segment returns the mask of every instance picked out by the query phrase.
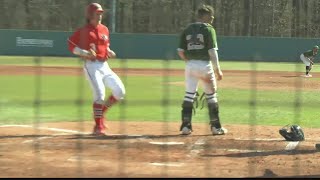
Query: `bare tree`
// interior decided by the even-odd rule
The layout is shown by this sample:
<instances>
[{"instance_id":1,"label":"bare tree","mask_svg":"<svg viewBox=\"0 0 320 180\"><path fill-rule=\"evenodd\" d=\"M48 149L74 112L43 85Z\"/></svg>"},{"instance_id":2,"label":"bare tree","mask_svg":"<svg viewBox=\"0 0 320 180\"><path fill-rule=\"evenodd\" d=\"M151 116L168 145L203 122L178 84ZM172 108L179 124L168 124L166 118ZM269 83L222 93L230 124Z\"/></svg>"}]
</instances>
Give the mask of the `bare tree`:
<instances>
[{"instance_id":1,"label":"bare tree","mask_svg":"<svg viewBox=\"0 0 320 180\"><path fill-rule=\"evenodd\" d=\"M203 4L208 4L214 6L215 10L215 18L214 25L219 35L230 36L246 36L301 37L317 37L320 33L320 1L318 0L116 0L116 32L131 33L152 33L175 34L179 32L188 24L196 20L196 11L199 6ZM0 0L0 29L6 29L54 30L71 31L85 23L84 13L86 5L92 2L99 2L106 10L105 17L103 21L104 24L111 25L111 4L112 0L6 0Z\"/></svg>"}]
</instances>

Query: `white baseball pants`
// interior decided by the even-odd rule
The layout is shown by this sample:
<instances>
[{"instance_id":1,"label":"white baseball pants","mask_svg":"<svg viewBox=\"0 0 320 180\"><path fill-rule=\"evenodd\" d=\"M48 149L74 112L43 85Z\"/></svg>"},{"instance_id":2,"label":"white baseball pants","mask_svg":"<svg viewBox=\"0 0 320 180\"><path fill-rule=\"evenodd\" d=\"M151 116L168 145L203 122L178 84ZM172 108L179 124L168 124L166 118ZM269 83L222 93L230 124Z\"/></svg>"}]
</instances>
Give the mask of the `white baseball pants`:
<instances>
[{"instance_id":1,"label":"white baseball pants","mask_svg":"<svg viewBox=\"0 0 320 180\"><path fill-rule=\"evenodd\" d=\"M300 57L301 61L307 66L311 66L310 60L306 57L305 58L304 54L301 54Z\"/></svg>"},{"instance_id":2,"label":"white baseball pants","mask_svg":"<svg viewBox=\"0 0 320 180\"><path fill-rule=\"evenodd\" d=\"M112 95L118 100L120 100L124 98L125 92L125 88L121 80L110 68L107 62L93 61L86 61L84 65L84 72L87 79L88 80L92 90L93 94L94 103L101 104L103 104L105 100L105 90L106 88L110 88L112 92Z\"/></svg>"},{"instance_id":3,"label":"white baseball pants","mask_svg":"<svg viewBox=\"0 0 320 180\"><path fill-rule=\"evenodd\" d=\"M190 60L186 62L185 77L185 84L186 92L185 99L183 100L193 102L194 94L198 90L198 86L199 82L200 81L202 85L208 101L208 103L215 103L218 101L217 98L217 85L214 70L211 61L194 60Z\"/></svg>"}]
</instances>

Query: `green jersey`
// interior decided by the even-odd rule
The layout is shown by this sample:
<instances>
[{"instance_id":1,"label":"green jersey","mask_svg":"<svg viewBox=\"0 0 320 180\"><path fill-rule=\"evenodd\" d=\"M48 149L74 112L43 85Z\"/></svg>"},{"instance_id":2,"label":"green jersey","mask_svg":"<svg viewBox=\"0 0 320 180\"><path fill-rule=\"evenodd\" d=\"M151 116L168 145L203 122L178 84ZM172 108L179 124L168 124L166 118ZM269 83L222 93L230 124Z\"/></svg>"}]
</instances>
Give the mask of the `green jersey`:
<instances>
[{"instance_id":1,"label":"green jersey","mask_svg":"<svg viewBox=\"0 0 320 180\"><path fill-rule=\"evenodd\" d=\"M312 58L313 58L319 53L317 52L312 51L314 50L309 50L309 51L303 53L305 57Z\"/></svg>"},{"instance_id":2,"label":"green jersey","mask_svg":"<svg viewBox=\"0 0 320 180\"><path fill-rule=\"evenodd\" d=\"M181 35L179 48L184 50L186 58L188 59L199 60L208 60L208 62L210 58L209 55L208 50L213 49L219 50L218 49L218 48L215 29L209 24L205 23L193 23L186 28Z\"/></svg>"}]
</instances>

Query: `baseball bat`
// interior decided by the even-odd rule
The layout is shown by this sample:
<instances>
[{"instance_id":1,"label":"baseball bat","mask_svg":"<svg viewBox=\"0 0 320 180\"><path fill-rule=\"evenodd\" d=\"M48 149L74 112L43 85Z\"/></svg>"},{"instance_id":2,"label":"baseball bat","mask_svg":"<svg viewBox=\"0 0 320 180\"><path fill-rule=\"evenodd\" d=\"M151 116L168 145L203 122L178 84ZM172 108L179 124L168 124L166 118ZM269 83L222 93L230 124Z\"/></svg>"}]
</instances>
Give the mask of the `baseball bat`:
<instances>
[{"instance_id":1,"label":"baseball bat","mask_svg":"<svg viewBox=\"0 0 320 180\"><path fill-rule=\"evenodd\" d=\"M78 47L78 45L77 45L69 39L68 40L69 42L75 46Z\"/></svg>"}]
</instances>

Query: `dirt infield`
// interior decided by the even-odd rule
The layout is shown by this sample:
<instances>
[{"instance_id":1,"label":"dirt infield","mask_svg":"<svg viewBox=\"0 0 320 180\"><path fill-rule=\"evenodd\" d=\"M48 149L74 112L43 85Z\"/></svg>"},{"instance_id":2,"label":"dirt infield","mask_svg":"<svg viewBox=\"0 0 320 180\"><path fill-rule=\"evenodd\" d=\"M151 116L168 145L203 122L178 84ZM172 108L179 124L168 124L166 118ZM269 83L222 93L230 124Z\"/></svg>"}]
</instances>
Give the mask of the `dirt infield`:
<instances>
[{"instance_id":1,"label":"dirt infield","mask_svg":"<svg viewBox=\"0 0 320 180\"><path fill-rule=\"evenodd\" d=\"M131 122L109 122L110 129L106 137L96 137L89 135L93 122L84 122L81 127L78 123L71 122L69 123L58 123L42 124L39 129L29 126L0 126L0 177L133 177L258 177L297 176L319 175L320 152L316 152L314 146L317 140L310 138L298 144L285 142L277 132L279 127L251 127L244 125L226 126L230 133L224 136L212 136L206 124L194 124L194 133L190 136L183 136L178 134L179 123ZM312 129L306 129L309 137L319 137L319 131Z\"/></svg>"},{"instance_id":2,"label":"dirt infield","mask_svg":"<svg viewBox=\"0 0 320 180\"><path fill-rule=\"evenodd\" d=\"M304 73L265 71L261 71L257 72L253 71L242 71L228 70L224 72L224 80L218 84L219 88L232 88L236 87L240 89L276 90L316 90L320 88L320 83L315 83L314 79L320 78L320 73L313 73L314 78L304 78L300 76ZM45 67L21 66L8 66L2 65L0 68L0 75L53 75L64 76L68 75L77 76L82 75L83 73L81 68L71 67ZM134 69L115 69L113 70L121 76L166 76L184 76L184 70L174 69L165 70L159 69L142 69L136 68ZM185 82L179 81L181 82L167 82L170 84L183 86Z\"/></svg>"},{"instance_id":3,"label":"dirt infield","mask_svg":"<svg viewBox=\"0 0 320 180\"><path fill-rule=\"evenodd\" d=\"M315 143L320 143L320 130L304 128L307 140L303 142L287 142L277 133L280 127L270 126L225 125L229 132L226 136L212 136L207 124L193 124L194 132L191 136L180 136L178 130L180 123L142 122L108 122L109 128L107 136L97 137L89 135L94 122L89 121L82 123L71 122L65 123L51 123L41 124L37 127L29 125L0 125L0 177L168 177L278 177L291 176L320 177L320 153L315 150ZM311 91L319 89L320 84L315 81L320 74L313 74L315 78L302 78L299 74L288 72L271 72L225 71L225 79L219 84L219 88L230 88L235 87L245 89L250 89L256 87L260 90L294 90L297 86L302 89ZM37 74L48 75L82 75L82 70L78 68L56 67L46 67L38 68L27 66L0 66L0 75L33 75ZM141 69L115 69L121 76L128 75L146 76L155 75L183 76L184 72L180 70L170 70L166 71ZM183 85L183 82L168 82L168 84Z\"/></svg>"}]
</instances>

